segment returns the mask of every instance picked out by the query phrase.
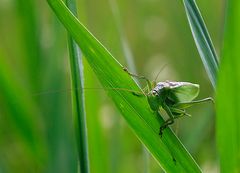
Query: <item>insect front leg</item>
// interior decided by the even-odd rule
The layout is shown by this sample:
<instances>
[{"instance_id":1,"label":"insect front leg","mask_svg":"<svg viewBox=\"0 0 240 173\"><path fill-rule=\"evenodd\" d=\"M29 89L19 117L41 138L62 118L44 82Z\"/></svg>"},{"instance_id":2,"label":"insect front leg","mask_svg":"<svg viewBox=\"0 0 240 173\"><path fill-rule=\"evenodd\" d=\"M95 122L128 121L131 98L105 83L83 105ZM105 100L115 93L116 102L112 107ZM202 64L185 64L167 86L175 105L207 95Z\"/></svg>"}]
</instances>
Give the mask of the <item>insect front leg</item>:
<instances>
[{"instance_id":1,"label":"insect front leg","mask_svg":"<svg viewBox=\"0 0 240 173\"><path fill-rule=\"evenodd\" d=\"M148 79L144 76L137 75L132 73L128 71L128 69L124 67L123 70L129 74L130 76L145 80L147 83L148 89L151 90L152 89L152 85L149 79Z\"/></svg>"},{"instance_id":2,"label":"insect front leg","mask_svg":"<svg viewBox=\"0 0 240 173\"><path fill-rule=\"evenodd\" d=\"M135 96L140 97L145 97L145 94L140 93L132 91L131 93Z\"/></svg>"},{"instance_id":3,"label":"insect front leg","mask_svg":"<svg viewBox=\"0 0 240 173\"><path fill-rule=\"evenodd\" d=\"M141 93L137 92L139 93L133 91L132 94L138 97L147 97L145 96L147 95L143 94L148 92L148 86L146 86L142 89L143 93Z\"/></svg>"}]
</instances>

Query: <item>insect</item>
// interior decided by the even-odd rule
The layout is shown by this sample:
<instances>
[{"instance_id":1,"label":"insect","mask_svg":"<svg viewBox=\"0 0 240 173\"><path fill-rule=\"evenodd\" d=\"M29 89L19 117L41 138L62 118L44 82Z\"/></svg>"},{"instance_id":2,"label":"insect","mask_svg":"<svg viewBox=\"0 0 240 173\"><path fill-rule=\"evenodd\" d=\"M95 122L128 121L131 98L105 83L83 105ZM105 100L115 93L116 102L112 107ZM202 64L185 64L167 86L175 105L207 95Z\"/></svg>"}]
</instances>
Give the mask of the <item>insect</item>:
<instances>
[{"instance_id":1,"label":"insect","mask_svg":"<svg viewBox=\"0 0 240 173\"><path fill-rule=\"evenodd\" d=\"M177 82L169 81L156 83L156 78L152 83L150 80L143 76L136 75L131 73L125 68L123 68L123 70L133 77L134 77L145 80L147 82L147 86L143 89L143 95L145 95L146 96L151 109L154 111L159 111L161 107L166 113L170 117L161 125L160 129L159 134L161 137L163 133L163 130L169 126L170 125L174 123L174 120L180 118L184 116L191 116L191 115L187 113L185 109L199 103L210 101L214 100L210 97L199 100L193 100L198 96L199 92L199 85L188 82ZM133 94L140 96L140 94L136 93Z\"/></svg>"},{"instance_id":2,"label":"insect","mask_svg":"<svg viewBox=\"0 0 240 173\"><path fill-rule=\"evenodd\" d=\"M168 81L156 83L157 76L152 82L144 76L140 76L131 73L125 68L122 69L130 75L130 76L145 80L147 82L147 86L143 89L143 93L137 92L130 90L122 88L103 88L109 90L121 90L128 91L132 93L137 96L146 96L151 109L157 113L161 108L166 112L169 117L160 127L159 135L162 136L164 129L175 122L173 121L184 116L192 116L187 113L185 109L194 105L200 103L208 101L212 101L214 100L210 97L199 100L193 100L198 96L199 92L199 85L188 82L178 82ZM102 88L84 88L87 89L104 89ZM38 93L37 95L42 94L42 93ZM48 93L50 92L43 92Z\"/></svg>"}]
</instances>

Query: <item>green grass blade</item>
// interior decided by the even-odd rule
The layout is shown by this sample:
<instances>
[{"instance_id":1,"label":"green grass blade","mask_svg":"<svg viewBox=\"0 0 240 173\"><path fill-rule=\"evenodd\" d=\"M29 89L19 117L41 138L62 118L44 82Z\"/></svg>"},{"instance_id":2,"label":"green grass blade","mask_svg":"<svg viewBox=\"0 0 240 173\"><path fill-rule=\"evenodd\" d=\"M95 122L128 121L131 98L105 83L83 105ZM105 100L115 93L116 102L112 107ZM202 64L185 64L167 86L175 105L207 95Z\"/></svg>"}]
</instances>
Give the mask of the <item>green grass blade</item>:
<instances>
[{"instance_id":1,"label":"green grass blade","mask_svg":"<svg viewBox=\"0 0 240 173\"><path fill-rule=\"evenodd\" d=\"M195 1L196 0L183 0L184 5L190 27L199 53L205 68L209 78L214 88L216 88L216 83L218 67L218 60L217 55L210 37L202 17Z\"/></svg>"},{"instance_id":2,"label":"green grass blade","mask_svg":"<svg viewBox=\"0 0 240 173\"><path fill-rule=\"evenodd\" d=\"M107 144L106 135L101 123L100 118L100 106L101 108L100 100L101 96L98 90L92 90L91 91L85 92L85 96L86 110L87 117L88 137L89 154L90 162L90 172L99 173L108 173L109 171L109 164L108 160L109 153L108 149L109 147ZM86 61L85 63L84 61L84 72L88 73L84 73L85 77L84 85L87 87L92 86L96 86L96 78L90 68Z\"/></svg>"},{"instance_id":3,"label":"green grass blade","mask_svg":"<svg viewBox=\"0 0 240 173\"><path fill-rule=\"evenodd\" d=\"M117 27L119 36L120 37L121 45L125 60L126 60L127 64L127 65L129 69L132 73L137 74L137 73L136 69L133 55L131 50L130 47L128 40L124 31L124 29L122 25L121 17L117 2L115 1L117 0L108 0L110 5L114 20L115 23Z\"/></svg>"},{"instance_id":4,"label":"green grass blade","mask_svg":"<svg viewBox=\"0 0 240 173\"><path fill-rule=\"evenodd\" d=\"M111 97L127 122L141 141L145 144L148 149L166 172L201 172L198 166L180 142L175 136L169 128L165 130L162 138L158 135L160 126L163 120L160 116L153 113L150 109L146 98L140 98L127 91L114 90L113 88L124 88L136 91L140 91L139 88L129 75L123 71L122 67L91 33L89 33L85 27L72 15L61 0L48 0L48 2L60 20L79 45L86 58L96 74L103 86L108 92L110 97ZM173 156L176 160L176 162L173 161ZM107 88L111 88L111 89L107 90Z\"/></svg>"},{"instance_id":5,"label":"green grass blade","mask_svg":"<svg viewBox=\"0 0 240 173\"><path fill-rule=\"evenodd\" d=\"M17 7L20 21L19 24L19 30L21 31L22 37L21 41L22 43L22 50L23 48L25 54L23 60L23 68L26 69L26 76L27 76L31 86L35 89L39 87L40 81L40 73L39 75L40 69L41 51L40 41L39 26L38 27L39 20L37 14L36 1L32 0L16 0Z\"/></svg>"},{"instance_id":6,"label":"green grass blade","mask_svg":"<svg viewBox=\"0 0 240 173\"><path fill-rule=\"evenodd\" d=\"M76 173L77 169L77 153L74 135L73 121L71 117L71 103L69 103L69 96L71 99L71 92L67 93L65 92L52 94L34 95L38 92L32 92L34 98L40 100L40 108L44 114L44 125L45 133L47 136L45 139L48 145L48 162L47 169L44 173L61 172ZM51 34L49 38L51 41L51 45L45 53L44 60L45 64L44 68L44 72L41 73L41 77L43 82L41 88L45 90L44 88L50 89L63 88L69 87L69 78L67 74L66 76L63 68L57 68L63 66L67 61L62 62L62 58L66 56L66 39L65 30L62 26L58 19L51 16L51 22L48 28ZM64 159L58 156L64 155ZM67 87L65 82L67 78Z\"/></svg>"},{"instance_id":7,"label":"green grass blade","mask_svg":"<svg viewBox=\"0 0 240 173\"><path fill-rule=\"evenodd\" d=\"M78 156L80 168L80 172L83 173L88 173L89 171L88 145L87 132L86 115L84 101L84 94L83 90L84 86L83 79L83 65L81 52L78 46L70 35L68 36L69 44L70 63L71 67L71 78L73 91L72 92L72 110L74 118L75 129L76 133L78 150ZM76 15L77 15L76 3L75 0L66 0L66 3L70 10Z\"/></svg>"},{"instance_id":8,"label":"green grass blade","mask_svg":"<svg viewBox=\"0 0 240 173\"><path fill-rule=\"evenodd\" d=\"M224 173L231 172L235 173L240 172L240 132L240 118L239 114L240 110L240 95L239 91L240 85L239 79L240 73L240 55L239 51L240 39L240 26L239 22L240 10L240 1L234 0L228 1L226 24L225 29L224 44L222 53L222 57L220 66L217 91L217 142L220 159L220 164L221 172Z\"/></svg>"},{"instance_id":9,"label":"green grass blade","mask_svg":"<svg viewBox=\"0 0 240 173\"><path fill-rule=\"evenodd\" d=\"M10 117L9 118L16 128L17 135L23 142L27 149L27 153L29 152L31 157L35 159L34 161L40 165L39 163L43 162L45 158L44 154L46 149L43 140L39 137L43 136L40 126L42 124L42 120L40 116L41 115L33 99L29 94L29 92L23 84L19 81L19 77L13 72L12 67L7 63L6 59L0 49L0 91L1 97L5 102L8 108Z\"/></svg>"}]
</instances>

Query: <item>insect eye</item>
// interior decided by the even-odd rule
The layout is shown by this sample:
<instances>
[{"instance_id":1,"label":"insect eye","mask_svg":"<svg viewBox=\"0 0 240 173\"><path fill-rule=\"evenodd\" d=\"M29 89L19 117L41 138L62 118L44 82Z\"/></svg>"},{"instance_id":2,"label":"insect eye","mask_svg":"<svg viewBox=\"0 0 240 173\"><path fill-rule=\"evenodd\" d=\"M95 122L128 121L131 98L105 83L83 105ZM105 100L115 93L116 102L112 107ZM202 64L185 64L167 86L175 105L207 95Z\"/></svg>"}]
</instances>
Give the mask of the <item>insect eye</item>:
<instances>
[{"instance_id":1,"label":"insect eye","mask_svg":"<svg viewBox=\"0 0 240 173\"><path fill-rule=\"evenodd\" d=\"M154 90L153 89L152 93L155 97L157 94L158 93Z\"/></svg>"}]
</instances>

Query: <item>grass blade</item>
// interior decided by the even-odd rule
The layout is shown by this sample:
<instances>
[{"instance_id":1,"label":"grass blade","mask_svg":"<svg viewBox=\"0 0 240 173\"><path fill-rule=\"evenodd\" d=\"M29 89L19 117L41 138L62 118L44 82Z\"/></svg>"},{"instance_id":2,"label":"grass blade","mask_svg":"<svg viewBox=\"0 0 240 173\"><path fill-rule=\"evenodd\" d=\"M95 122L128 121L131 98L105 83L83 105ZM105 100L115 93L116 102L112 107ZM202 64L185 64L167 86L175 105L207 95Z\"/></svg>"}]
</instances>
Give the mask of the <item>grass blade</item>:
<instances>
[{"instance_id":1,"label":"grass blade","mask_svg":"<svg viewBox=\"0 0 240 173\"><path fill-rule=\"evenodd\" d=\"M240 151L240 118L239 114L240 110L240 101L239 103L240 95L239 91L240 85L239 79L240 73L240 61L239 57L240 55L239 51L240 39L240 26L239 22L240 10L240 1L234 0L228 1L226 24L225 29L224 44L222 53L222 57L220 66L217 91L217 142L220 159L220 167L222 173L231 172L235 173L240 172L240 167L239 163L240 159L239 155Z\"/></svg>"},{"instance_id":2,"label":"grass blade","mask_svg":"<svg viewBox=\"0 0 240 173\"><path fill-rule=\"evenodd\" d=\"M87 118L88 136L89 156L91 168L90 166L90 172L99 173L108 173L109 171L109 165L108 158L109 154L108 150L109 146L107 144L106 136L104 136L104 132L100 119L100 94L99 92L95 90L91 90L91 92L86 92L84 93L85 97L86 109ZM84 62L84 72L88 73L84 73L85 77L84 85L87 86L96 86L96 80L94 75L87 62Z\"/></svg>"},{"instance_id":3,"label":"grass blade","mask_svg":"<svg viewBox=\"0 0 240 173\"><path fill-rule=\"evenodd\" d=\"M117 27L119 36L120 38L122 50L128 67L132 73L137 74L137 73L136 69L133 55L131 50L130 47L128 40L124 31L124 29L122 25L121 17L117 2L115 1L117 0L108 0L110 5L114 20L115 23Z\"/></svg>"},{"instance_id":4,"label":"grass blade","mask_svg":"<svg viewBox=\"0 0 240 173\"><path fill-rule=\"evenodd\" d=\"M71 71L71 78L73 91L72 92L72 112L73 112L76 135L77 139L78 153L79 160L80 170L81 173L88 173L89 171L88 145L87 134L86 115L84 101L84 94L83 90L84 86L83 79L83 65L81 52L78 46L70 35L68 37L70 59ZM66 0L66 3L70 10L76 15L77 15L76 3L75 0Z\"/></svg>"},{"instance_id":5,"label":"grass blade","mask_svg":"<svg viewBox=\"0 0 240 173\"><path fill-rule=\"evenodd\" d=\"M40 74L39 74L41 62L41 53L42 55L40 43L39 25L38 27L39 20L37 14L37 9L35 4L36 2L32 0L18 0L16 1L20 22L20 29L22 33L22 48L25 52L24 51L25 54L23 60L24 69L26 69L26 74L28 78L29 82L32 86L30 86L34 89L38 88L40 84Z\"/></svg>"},{"instance_id":6,"label":"grass blade","mask_svg":"<svg viewBox=\"0 0 240 173\"><path fill-rule=\"evenodd\" d=\"M218 60L217 55L210 37L202 17L195 1L196 0L183 0L184 5L188 20L197 48L203 63L209 78L215 90L216 86L216 82L218 67Z\"/></svg>"},{"instance_id":7,"label":"grass blade","mask_svg":"<svg viewBox=\"0 0 240 173\"><path fill-rule=\"evenodd\" d=\"M113 100L127 122L139 138L146 146L166 172L201 172L198 166L180 142L175 136L169 128L165 130L162 138L158 136L160 124L163 123L163 119L158 115L154 114L149 107L146 98L140 98L135 96L131 93L125 91L115 90L108 90L109 95ZM123 71L122 67L91 33L89 33L85 27L72 15L61 0L48 0L48 2L60 20L76 41L80 47L104 88L123 88L140 91L140 89L128 74ZM173 156L176 160L176 162L173 161Z\"/></svg>"},{"instance_id":8,"label":"grass blade","mask_svg":"<svg viewBox=\"0 0 240 173\"><path fill-rule=\"evenodd\" d=\"M29 94L28 90L26 88L19 80L19 78L12 70L13 67L8 64L5 58L0 49L0 86L1 96L5 102L7 107L8 107L10 118L17 130L17 133L19 137L23 142L26 147L27 151L26 153L30 152L30 155L37 164L39 164L38 166L42 166L41 164L46 159L44 155L46 151L44 141L40 138L43 134L40 127L42 123L41 115L34 101Z\"/></svg>"}]
</instances>

